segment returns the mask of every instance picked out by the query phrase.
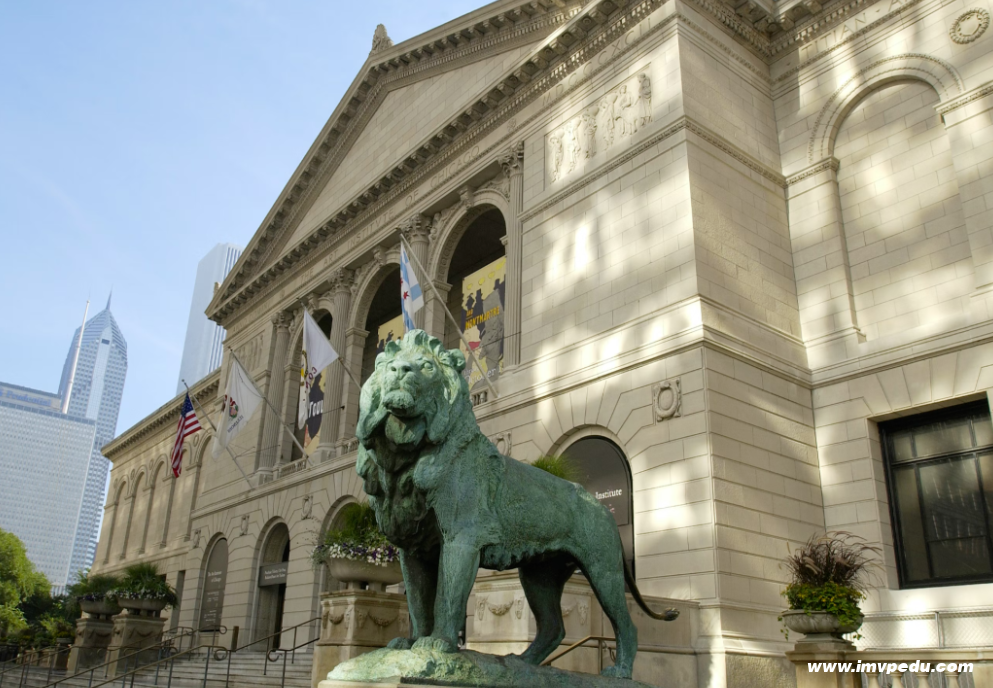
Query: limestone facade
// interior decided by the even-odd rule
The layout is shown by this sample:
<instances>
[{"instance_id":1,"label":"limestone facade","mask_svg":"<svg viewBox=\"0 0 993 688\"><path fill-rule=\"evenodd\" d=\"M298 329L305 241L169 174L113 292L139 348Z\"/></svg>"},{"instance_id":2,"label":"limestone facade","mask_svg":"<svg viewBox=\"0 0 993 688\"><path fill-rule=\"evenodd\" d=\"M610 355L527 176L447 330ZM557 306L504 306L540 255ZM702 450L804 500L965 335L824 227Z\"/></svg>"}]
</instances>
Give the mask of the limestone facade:
<instances>
[{"instance_id":1,"label":"limestone facade","mask_svg":"<svg viewBox=\"0 0 993 688\"><path fill-rule=\"evenodd\" d=\"M320 616L319 592L333 586L308 556L343 504L363 498L354 467L358 390L340 366L330 370L319 440L303 461L280 424L295 422L303 306L330 320L329 337L353 377L362 380L374 361L377 328L400 312L395 290L401 233L429 274L418 277L456 308L465 301L460 280L495 256L505 257L503 372L494 382L499 396L473 388L479 425L513 457L527 462L598 436L622 451L630 478L635 570L643 593L698 603L693 639L699 687L794 686L779 621L785 572L778 564L791 548L824 528L853 531L882 546L881 573L865 610L873 613L993 607L993 575L910 586L901 576L887 451L879 430L888 421L986 399L993 377L993 63L988 0L664 1L502 0L394 47L381 40L207 309L270 402L232 447L250 487L228 456L211 459L209 429L191 437L179 480L167 468L180 400L174 399L104 448L114 467L95 570L112 571L138 560L158 561L183 594L172 626L197 626L202 615L207 557L221 538L228 548L220 623L241 628L242 643ZM439 299L429 294L418 324L457 346ZM216 414L228 363L194 390L202 406ZM259 566L286 561L285 590L259 588ZM987 487L985 520L974 539L989 544L993 488Z\"/></svg>"}]
</instances>

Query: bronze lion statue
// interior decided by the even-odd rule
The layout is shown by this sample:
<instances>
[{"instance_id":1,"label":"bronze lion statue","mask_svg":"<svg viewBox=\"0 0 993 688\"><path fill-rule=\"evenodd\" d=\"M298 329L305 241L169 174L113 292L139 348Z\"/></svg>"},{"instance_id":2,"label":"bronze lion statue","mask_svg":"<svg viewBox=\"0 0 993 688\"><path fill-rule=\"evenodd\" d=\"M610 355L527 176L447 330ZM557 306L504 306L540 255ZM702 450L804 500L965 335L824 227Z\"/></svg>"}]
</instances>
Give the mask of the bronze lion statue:
<instances>
[{"instance_id":1,"label":"bronze lion statue","mask_svg":"<svg viewBox=\"0 0 993 688\"><path fill-rule=\"evenodd\" d=\"M639 606L655 619L674 619L678 611L655 612L646 606L624 561L619 533L612 514L582 487L500 454L478 428L464 376L465 360L460 350L446 350L439 340L418 329L392 343L377 357L373 374L362 387L357 435L359 440L357 468L382 531L399 550L410 614L412 638L395 638L389 645L392 649L427 648L456 653L458 635L465 622L467 602L479 568L504 570L516 567L537 627L537 636L521 657L525 661L539 665L561 642L565 635L561 607L563 587L577 567L585 574L613 627L617 641L616 664L604 670L604 675L631 678L638 637L625 600L625 580Z\"/></svg>"}]
</instances>

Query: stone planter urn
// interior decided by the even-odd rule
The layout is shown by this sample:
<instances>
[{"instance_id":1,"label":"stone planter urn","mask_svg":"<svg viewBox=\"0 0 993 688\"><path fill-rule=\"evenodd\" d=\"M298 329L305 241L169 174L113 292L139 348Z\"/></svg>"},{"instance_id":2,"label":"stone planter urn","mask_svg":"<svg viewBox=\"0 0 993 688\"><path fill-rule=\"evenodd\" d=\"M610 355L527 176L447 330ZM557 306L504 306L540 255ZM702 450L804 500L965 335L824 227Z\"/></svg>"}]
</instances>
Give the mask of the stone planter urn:
<instances>
[{"instance_id":1,"label":"stone planter urn","mask_svg":"<svg viewBox=\"0 0 993 688\"><path fill-rule=\"evenodd\" d=\"M161 599L126 599L120 598L118 602L122 608L128 610L129 615L137 616L158 617L161 612L166 606L167 602Z\"/></svg>"},{"instance_id":2,"label":"stone planter urn","mask_svg":"<svg viewBox=\"0 0 993 688\"><path fill-rule=\"evenodd\" d=\"M121 606L115 602L107 599L93 600L89 600L79 599L79 604L82 611L94 618L108 618L121 612Z\"/></svg>"},{"instance_id":3,"label":"stone planter urn","mask_svg":"<svg viewBox=\"0 0 993 688\"><path fill-rule=\"evenodd\" d=\"M385 586L400 583L403 579L402 571L398 561L382 566L370 563L366 561L337 558L328 558L327 563L331 577L347 584L347 589L360 589L360 583L368 583L371 589L385 591Z\"/></svg>"},{"instance_id":4,"label":"stone planter urn","mask_svg":"<svg viewBox=\"0 0 993 688\"><path fill-rule=\"evenodd\" d=\"M785 626L791 631L806 635L802 642L820 642L842 640L844 635L855 632L861 627L864 617L860 616L858 622L845 625L834 615L823 611L789 610L782 613L782 619Z\"/></svg>"}]
</instances>

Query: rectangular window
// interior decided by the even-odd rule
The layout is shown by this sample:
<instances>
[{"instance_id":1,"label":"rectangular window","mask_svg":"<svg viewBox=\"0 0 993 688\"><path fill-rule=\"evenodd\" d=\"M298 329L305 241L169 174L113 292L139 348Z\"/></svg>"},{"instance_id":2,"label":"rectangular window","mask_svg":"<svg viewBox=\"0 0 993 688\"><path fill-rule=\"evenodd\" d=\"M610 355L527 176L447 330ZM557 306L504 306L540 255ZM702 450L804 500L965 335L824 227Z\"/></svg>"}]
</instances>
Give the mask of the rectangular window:
<instances>
[{"instance_id":1,"label":"rectangular window","mask_svg":"<svg viewBox=\"0 0 993 688\"><path fill-rule=\"evenodd\" d=\"M989 405L983 401L882 423L879 427L884 452L900 577L902 588L993 581L993 434Z\"/></svg>"}]
</instances>

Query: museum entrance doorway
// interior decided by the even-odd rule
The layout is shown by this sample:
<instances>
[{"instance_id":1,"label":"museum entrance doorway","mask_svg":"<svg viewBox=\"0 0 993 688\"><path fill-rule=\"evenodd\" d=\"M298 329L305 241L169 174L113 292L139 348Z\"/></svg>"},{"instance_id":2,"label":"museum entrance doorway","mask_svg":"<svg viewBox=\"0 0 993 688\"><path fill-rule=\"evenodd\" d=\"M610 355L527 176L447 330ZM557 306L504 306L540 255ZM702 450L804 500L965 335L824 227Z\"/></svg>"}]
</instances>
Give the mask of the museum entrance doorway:
<instances>
[{"instance_id":1,"label":"museum entrance doorway","mask_svg":"<svg viewBox=\"0 0 993 688\"><path fill-rule=\"evenodd\" d=\"M619 530L625 559L633 574L635 570L634 545L632 479L628 462L622 450L613 442L603 437L592 436L580 439L566 448L563 453L576 467L580 475L578 481L613 514Z\"/></svg>"},{"instance_id":2,"label":"museum entrance doorway","mask_svg":"<svg viewBox=\"0 0 993 688\"><path fill-rule=\"evenodd\" d=\"M270 650L279 648L286 592L286 583L290 550L290 538L287 526L281 523L272 528L263 546L258 575L258 607L256 631L256 641L272 636L268 646Z\"/></svg>"},{"instance_id":3,"label":"museum entrance doorway","mask_svg":"<svg viewBox=\"0 0 993 688\"><path fill-rule=\"evenodd\" d=\"M216 631L220 629L223 614L224 594L228 564L228 544L226 539L221 538L214 543L207 558L204 573L198 628L201 631Z\"/></svg>"}]
</instances>

